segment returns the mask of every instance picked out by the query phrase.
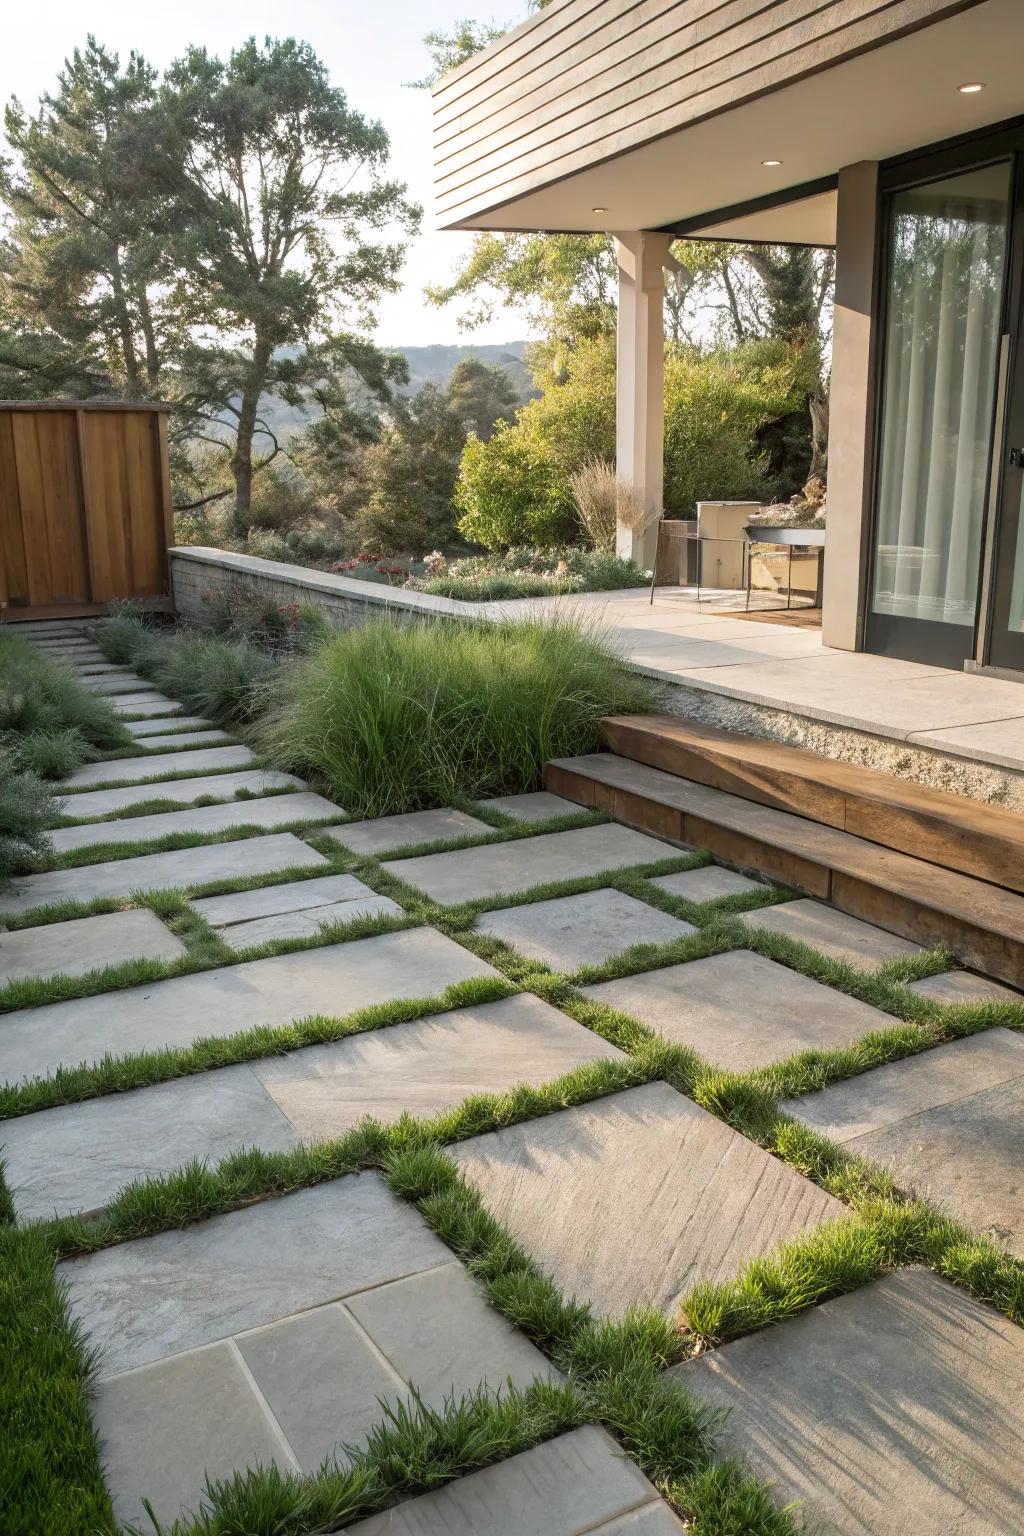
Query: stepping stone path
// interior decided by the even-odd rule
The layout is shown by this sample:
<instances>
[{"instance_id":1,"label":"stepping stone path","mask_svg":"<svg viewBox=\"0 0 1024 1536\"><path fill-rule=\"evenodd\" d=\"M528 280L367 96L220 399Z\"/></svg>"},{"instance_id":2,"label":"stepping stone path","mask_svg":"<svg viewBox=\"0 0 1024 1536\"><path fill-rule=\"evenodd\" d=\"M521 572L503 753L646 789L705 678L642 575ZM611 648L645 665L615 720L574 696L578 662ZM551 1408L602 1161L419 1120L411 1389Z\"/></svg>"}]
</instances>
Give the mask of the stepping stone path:
<instances>
[{"instance_id":1,"label":"stepping stone path","mask_svg":"<svg viewBox=\"0 0 1024 1536\"><path fill-rule=\"evenodd\" d=\"M397 1014L453 1002L445 989L500 978L472 949L479 935L501 937L520 956L564 971L694 933L693 925L612 888L571 888L678 856L680 847L611 822L546 833L544 824L581 808L546 791L479 802L519 824L503 839L482 819L451 808L338 824L343 811L290 775L259 769L249 748L112 662L80 625L33 625L29 637L111 702L144 754L85 765L65 784L64 815L115 819L54 830L58 848L258 826L258 835L24 876L0 891L0 984L63 975L69 992L87 972L138 958L172 965L187 949L138 893L179 891L237 961L136 986L8 1011L0 1023L0 1080L11 1084L87 1063L394 1005ZM204 1505L204 1484L260 1464L298 1475L360 1443L412 1391L441 1412L454 1395L557 1377L549 1358L507 1323L413 1204L396 1199L377 1172L361 1172L60 1263L57 1275L99 1363L91 1409L118 1518L146 1525L144 1497L165 1525ZM838 1536L891 1536L894 1531L1024 1532L1024 1501L1012 1469L1024 1450L1019 1388L1024 1332L930 1273L909 1270L677 1366L669 1376L714 1407L732 1408L723 1444ZM102 1212L128 1185L256 1148L271 1155L341 1137L365 1120L429 1119L478 1097L565 1081L570 1099L614 1083L627 1058L601 1035L530 991L387 1023L388 1013L368 1013L362 1030L315 1046L251 1035L257 1058L13 1117L0 1124L0 1146L17 1221ZM528 1099L498 1100L493 1130L448 1145L465 1181L560 1290L614 1319L647 1305L674 1317L694 1283L733 1280L748 1262L850 1214L847 1206L665 1082L654 1081L512 1123ZM1024 1034L1000 1026L851 1078L781 1107L1023 1258ZM842 1048L894 1023L890 1015L743 948L582 988L584 998L605 1003L729 1073L767 1067L800 1051ZM348 1536L668 1536L686 1527L615 1440L588 1425L347 1527ZM403 919L402 906L337 866L422 843L491 836L476 848L389 860L384 868L441 905L488 904L470 928L420 924L350 939L329 926L371 914ZM787 934L867 971L918 946L813 901L799 899L745 914L739 921ZM765 889L760 881L711 865L654 878L654 888L699 904ZM913 984L918 995L943 1002L1023 1001L1013 990L956 970ZM241 952L272 940L303 940L307 947L248 961ZM59 920L7 930L3 922L57 902ZM113 914L71 915L97 899L124 904ZM152 798L173 800L180 810L132 816ZM314 832L340 845L330 860L304 840ZM570 893L531 900L553 884Z\"/></svg>"}]
</instances>

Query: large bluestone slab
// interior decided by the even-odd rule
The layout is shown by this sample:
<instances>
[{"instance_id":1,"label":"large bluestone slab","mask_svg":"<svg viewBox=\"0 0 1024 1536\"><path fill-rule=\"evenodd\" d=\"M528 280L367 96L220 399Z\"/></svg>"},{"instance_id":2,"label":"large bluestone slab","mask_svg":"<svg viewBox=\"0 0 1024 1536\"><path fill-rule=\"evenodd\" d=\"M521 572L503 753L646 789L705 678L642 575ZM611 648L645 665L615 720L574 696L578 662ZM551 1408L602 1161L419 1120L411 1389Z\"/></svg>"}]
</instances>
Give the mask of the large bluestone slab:
<instances>
[{"instance_id":1,"label":"large bluestone slab","mask_svg":"<svg viewBox=\"0 0 1024 1536\"><path fill-rule=\"evenodd\" d=\"M227 731L216 728L181 731L170 730L170 726L177 726L178 720L162 723L158 721L146 722L132 722L136 726L143 723L162 726L160 731L137 736L139 746L148 749L161 749L176 750L180 752L190 751L197 747L231 742L232 738Z\"/></svg>"},{"instance_id":2,"label":"large bluestone slab","mask_svg":"<svg viewBox=\"0 0 1024 1536\"><path fill-rule=\"evenodd\" d=\"M1024 1257L1024 1036L1008 1029L996 1028L882 1067L783 1105L787 1111L859 1155L877 1161L891 1171L901 1185L922 1194L949 1215L989 1235L1019 1257Z\"/></svg>"},{"instance_id":3,"label":"large bluestone slab","mask_svg":"<svg viewBox=\"0 0 1024 1536\"><path fill-rule=\"evenodd\" d=\"M637 1019L676 1043L688 1046L714 1064L736 1072L765 1067L808 1049L828 1050L848 1045L874 1031L892 1026L891 1017L858 1000L820 984L777 963L745 950L738 950L584 987L585 995Z\"/></svg>"},{"instance_id":4,"label":"large bluestone slab","mask_svg":"<svg viewBox=\"0 0 1024 1536\"><path fill-rule=\"evenodd\" d=\"M1003 1002L1024 1005L1024 994L987 978L968 971L959 970L932 975L910 984L909 989L930 1000L949 1005L971 1004L981 1002Z\"/></svg>"},{"instance_id":5,"label":"large bluestone slab","mask_svg":"<svg viewBox=\"0 0 1024 1536\"><path fill-rule=\"evenodd\" d=\"M172 728L172 722L158 719L141 719L132 721L124 721L125 729L134 737L142 737L164 733ZM173 731L180 732L214 727L215 723L203 717L194 715L176 715L173 720Z\"/></svg>"},{"instance_id":6,"label":"large bluestone slab","mask_svg":"<svg viewBox=\"0 0 1024 1536\"><path fill-rule=\"evenodd\" d=\"M301 866L326 866L329 861L291 833L282 834L116 860L71 869L60 869L16 879L0 892L0 914L19 914L44 904L131 896L133 892L165 889L190 888Z\"/></svg>"},{"instance_id":7,"label":"large bluestone slab","mask_svg":"<svg viewBox=\"0 0 1024 1536\"><path fill-rule=\"evenodd\" d=\"M179 715L183 707L180 702L154 690L136 692L113 696L109 701L115 713L149 716Z\"/></svg>"},{"instance_id":8,"label":"large bluestone slab","mask_svg":"<svg viewBox=\"0 0 1024 1536\"><path fill-rule=\"evenodd\" d=\"M573 971L583 965L598 965L636 944L665 944L696 932L694 926L617 890L606 889L509 908L483 914L476 922L477 931L504 942L523 955L557 971Z\"/></svg>"},{"instance_id":9,"label":"large bluestone slab","mask_svg":"<svg viewBox=\"0 0 1024 1536\"><path fill-rule=\"evenodd\" d=\"M477 1093L508 1091L522 1081L542 1085L589 1061L621 1059L619 1051L540 1000L525 993L500 1002L462 1009L349 1037L344 1040L21 1117L0 1124L0 1145L6 1144L7 1174L19 1219L99 1209L130 1181L172 1172L194 1158L215 1163L244 1145L273 1151L307 1141L339 1136L369 1115L390 1124L407 1111L426 1118Z\"/></svg>"},{"instance_id":10,"label":"large bluestone slab","mask_svg":"<svg viewBox=\"0 0 1024 1536\"><path fill-rule=\"evenodd\" d=\"M765 885L734 870L713 864L656 878L652 884L664 892L700 903L753 892L766 892Z\"/></svg>"},{"instance_id":11,"label":"large bluestone slab","mask_svg":"<svg viewBox=\"0 0 1024 1536\"><path fill-rule=\"evenodd\" d=\"M229 802L240 790L254 796L277 790L304 789L304 781L294 775L267 769L251 769L235 772L219 773L166 781L156 779L137 786L112 788L93 791L83 791L67 797L61 803L60 812L62 816L104 816L155 799L171 801L185 805L205 797Z\"/></svg>"},{"instance_id":12,"label":"large bluestone slab","mask_svg":"<svg viewBox=\"0 0 1024 1536\"><path fill-rule=\"evenodd\" d=\"M127 911L0 933L0 985L32 977L79 976L133 959L173 961L185 952L185 947L149 908Z\"/></svg>"},{"instance_id":13,"label":"large bluestone slab","mask_svg":"<svg viewBox=\"0 0 1024 1536\"><path fill-rule=\"evenodd\" d=\"M536 791L527 793L496 797L479 801L480 808L499 812L519 822L538 823L560 817L579 814L582 808L577 804L547 791Z\"/></svg>"},{"instance_id":14,"label":"large bluestone slab","mask_svg":"<svg viewBox=\"0 0 1024 1536\"><path fill-rule=\"evenodd\" d=\"M227 1037L257 1027L280 1026L314 1014L342 1016L375 1003L437 995L456 981L499 974L453 941L430 928L419 928L273 957L171 979L120 992L9 1013L0 1030L0 1080L12 1081L54 1071L59 1066L95 1061L104 1056L187 1045L202 1037Z\"/></svg>"},{"instance_id":15,"label":"large bluestone slab","mask_svg":"<svg viewBox=\"0 0 1024 1536\"><path fill-rule=\"evenodd\" d=\"M147 680L131 672L116 669L113 671L93 676L82 674L80 681L89 691L103 695L117 695L144 692L149 691L150 687Z\"/></svg>"},{"instance_id":16,"label":"large bluestone slab","mask_svg":"<svg viewBox=\"0 0 1024 1536\"><path fill-rule=\"evenodd\" d=\"M905 1533L955 1533L959 1536L1019 1536L1024 1530L1024 1498L1019 1470L1024 1461L1024 1402L1019 1388L1024 1370L1024 1330L925 1269L911 1269L886 1277L775 1326L740 1339L675 1369L673 1375L712 1406L730 1411L721 1431L725 1450L743 1459L758 1477L774 1485L780 1506L797 1501L811 1529L823 1536L901 1536Z\"/></svg>"},{"instance_id":17,"label":"large bluestone slab","mask_svg":"<svg viewBox=\"0 0 1024 1536\"><path fill-rule=\"evenodd\" d=\"M252 826L265 830L306 822L314 823L332 819L339 814L339 807L318 794L296 792L161 813L57 829L49 835L56 853L110 843L148 841L176 834L209 835L244 826Z\"/></svg>"},{"instance_id":18,"label":"large bluestone slab","mask_svg":"<svg viewBox=\"0 0 1024 1536\"><path fill-rule=\"evenodd\" d=\"M751 928L767 930L806 944L832 958L846 963L859 970L872 971L886 961L913 956L922 953L921 946L834 908L807 898L800 899L738 915L738 921Z\"/></svg>"},{"instance_id":19,"label":"large bluestone slab","mask_svg":"<svg viewBox=\"0 0 1024 1536\"><path fill-rule=\"evenodd\" d=\"M152 755L108 760L83 765L63 781L61 786L77 790L92 786L162 779L171 774L211 775L216 772L245 769L253 763L255 754L245 745L225 745L195 751L156 753ZM183 741L193 738L183 737Z\"/></svg>"},{"instance_id":20,"label":"large bluestone slab","mask_svg":"<svg viewBox=\"0 0 1024 1536\"><path fill-rule=\"evenodd\" d=\"M684 1529L647 1479L603 1430L587 1425L347 1528L347 1536L675 1536Z\"/></svg>"},{"instance_id":21,"label":"large bluestone slab","mask_svg":"<svg viewBox=\"0 0 1024 1536\"><path fill-rule=\"evenodd\" d=\"M373 894L366 884L348 873L287 882L195 900L191 904L194 910L213 927L220 929L238 923L247 923L257 919L363 898Z\"/></svg>"},{"instance_id":22,"label":"large bluestone slab","mask_svg":"<svg viewBox=\"0 0 1024 1536\"><path fill-rule=\"evenodd\" d=\"M198 1503L207 1474L226 1475L262 1460L312 1472L344 1442L357 1443L384 1417L380 1399L394 1403L417 1389L425 1400L438 1403L486 1384L497 1390L510 1378L518 1387L554 1373L542 1355L494 1311L413 1208L395 1199L375 1174L362 1174L264 1203L248 1210L60 1266L70 1288L72 1307L102 1351L93 1411L111 1491L121 1518L138 1518L146 1494L165 1522Z\"/></svg>"},{"instance_id":23,"label":"large bluestone slab","mask_svg":"<svg viewBox=\"0 0 1024 1536\"><path fill-rule=\"evenodd\" d=\"M274 941L293 940L314 938L326 927L336 924L348 924L365 917L401 917L404 910L391 899L369 891L366 895L305 910L296 910L230 925L220 931L220 936L229 948L239 952Z\"/></svg>"},{"instance_id":24,"label":"large bluestone slab","mask_svg":"<svg viewBox=\"0 0 1024 1536\"><path fill-rule=\"evenodd\" d=\"M634 1306L655 1306L670 1312L694 1282L732 1279L747 1261L767 1254L778 1244L848 1214L842 1204L665 1084L655 1083L461 1143L450 1151L492 1215L508 1227L563 1292L591 1302L599 1313L620 1317Z\"/></svg>"},{"instance_id":25,"label":"large bluestone slab","mask_svg":"<svg viewBox=\"0 0 1024 1536\"><path fill-rule=\"evenodd\" d=\"M612 822L560 833L541 834L520 840L388 862L385 868L439 902L450 905L524 891L538 885L588 877L637 865L652 864L675 853L671 845Z\"/></svg>"},{"instance_id":26,"label":"large bluestone slab","mask_svg":"<svg viewBox=\"0 0 1024 1536\"><path fill-rule=\"evenodd\" d=\"M433 843L489 833L492 829L486 823L455 809L440 808L355 822L327 830L328 834L355 853L373 855L416 844Z\"/></svg>"}]
</instances>

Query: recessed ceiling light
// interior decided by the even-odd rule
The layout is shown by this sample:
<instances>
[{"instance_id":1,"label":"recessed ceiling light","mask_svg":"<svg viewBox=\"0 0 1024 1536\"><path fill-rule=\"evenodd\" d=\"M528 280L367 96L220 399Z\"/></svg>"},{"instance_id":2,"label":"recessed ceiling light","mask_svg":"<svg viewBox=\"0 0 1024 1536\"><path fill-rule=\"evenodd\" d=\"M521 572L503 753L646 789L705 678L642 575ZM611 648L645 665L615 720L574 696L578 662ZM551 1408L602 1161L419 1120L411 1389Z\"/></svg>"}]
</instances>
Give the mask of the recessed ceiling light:
<instances>
[{"instance_id":1,"label":"recessed ceiling light","mask_svg":"<svg viewBox=\"0 0 1024 1536\"><path fill-rule=\"evenodd\" d=\"M977 94L985 88L985 82L966 82L958 86L958 93L966 95Z\"/></svg>"},{"instance_id":2,"label":"recessed ceiling light","mask_svg":"<svg viewBox=\"0 0 1024 1536\"><path fill-rule=\"evenodd\" d=\"M763 167L776 167L781 166L783 162L778 159L766 159L761 162Z\"/></svg>"},{"instance_id":3,"label":"recessed ceiling light","mask_svg":"<svg viewBox=\"0 0 1024 1536\"><path fill-rule=\"evenodd\" d=\"M607 212L607 208L603 206L596 206L591 209L594 214L602 214Z\"/></svg>"}]
</instances>

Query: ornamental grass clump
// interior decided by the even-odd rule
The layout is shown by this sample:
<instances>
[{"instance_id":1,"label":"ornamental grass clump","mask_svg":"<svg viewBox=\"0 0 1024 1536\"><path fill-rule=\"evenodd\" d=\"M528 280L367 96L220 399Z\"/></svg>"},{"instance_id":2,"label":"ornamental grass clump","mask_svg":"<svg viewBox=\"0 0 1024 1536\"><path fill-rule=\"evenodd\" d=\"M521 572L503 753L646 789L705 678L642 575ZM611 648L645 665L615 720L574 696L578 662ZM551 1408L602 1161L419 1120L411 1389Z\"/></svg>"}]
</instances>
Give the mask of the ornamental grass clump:
<instances>
[{"instance_id":1,"label":"ornamental grass clump","mask_svg":"<svg viewBox=\"0 0 1024 1536\"><path fill-rule=\"evenodd\" d=\"M383 620L336 635L292 669L263 727L264 746L278 765L322 779L345 810L360 816L380 816L451 803L453 799L523 792L538 788L548 759L592 751L598 746L598 722L604 714L641 712L652 707L651 684L626 671L593 627L574 617L493 625L448 621L402 626Z\"/></svg>"}]
</instances>

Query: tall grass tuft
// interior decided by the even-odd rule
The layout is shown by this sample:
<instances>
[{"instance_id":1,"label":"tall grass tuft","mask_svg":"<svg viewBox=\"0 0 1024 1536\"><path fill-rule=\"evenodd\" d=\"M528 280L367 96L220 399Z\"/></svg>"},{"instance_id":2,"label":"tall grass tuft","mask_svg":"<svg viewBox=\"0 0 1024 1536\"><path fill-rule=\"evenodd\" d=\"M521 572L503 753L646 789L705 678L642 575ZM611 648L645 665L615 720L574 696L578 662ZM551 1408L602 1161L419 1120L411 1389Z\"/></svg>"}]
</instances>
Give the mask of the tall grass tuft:
<instances>
[{"instance_id":1,"label":"tall grass tuft","mask_svg":"<svg viewBox=\"0 0 1024 1536\"><path fill-rule=\"evenodd\" d=\"M264 745L277 763L301 773L320 775L345 809L360 816L379 816L450 803L452 799L528 791L539 787L547 759L589 752L598 746L598 721L604 714L641 712L652 707L652 685L625 670L592 626L577 618L493 625L445 621L402 627L384 619L337 635L295 665L261 729Z\"/></svg>"},{"instance_id":2,"label":"tall grass tuft","mask_svg":"<svg viewBox=\"0 0 1024 1536\"><path fill-rule=\"evenodd\" d=\"M131 737L106 698L89 691L70 668L43 654L18 636L0 635L0 737L18 757L21 765L43 771L51 766L62 774L101 750L130 745Z\"/></svg>"}]
</instances>

